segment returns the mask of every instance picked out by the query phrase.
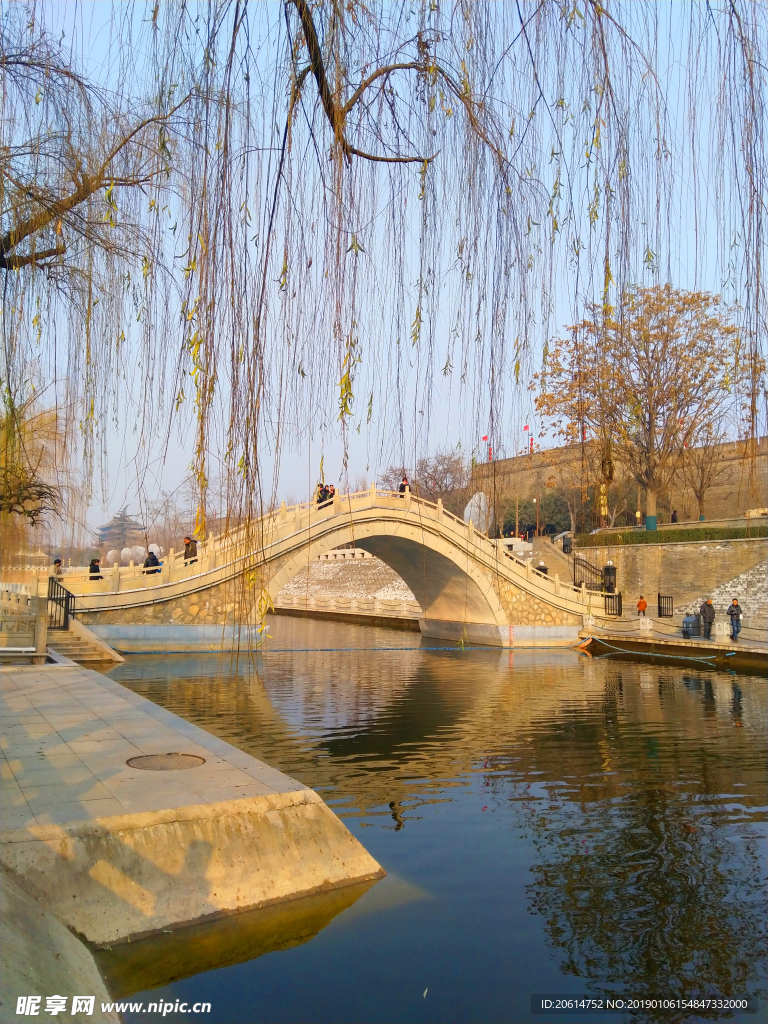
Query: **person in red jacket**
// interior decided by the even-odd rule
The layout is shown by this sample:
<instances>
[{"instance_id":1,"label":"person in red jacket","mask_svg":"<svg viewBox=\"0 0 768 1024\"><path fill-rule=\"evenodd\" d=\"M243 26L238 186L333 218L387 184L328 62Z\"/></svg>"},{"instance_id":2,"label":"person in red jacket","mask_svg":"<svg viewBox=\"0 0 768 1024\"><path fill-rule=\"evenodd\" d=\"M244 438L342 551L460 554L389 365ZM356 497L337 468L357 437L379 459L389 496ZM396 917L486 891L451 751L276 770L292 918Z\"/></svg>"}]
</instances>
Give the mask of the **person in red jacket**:
<instances>
[{"instance_id":1,"label":"person in red jacket","mask_svg":"<svg viewBox=\"0 0 768 1024\"><path fill-rule=\"evenodd\" d=\"M638 615L646 616L646 611L648 606L643 596L641 595L637 603Z\"/></svg>"}]
</instances>

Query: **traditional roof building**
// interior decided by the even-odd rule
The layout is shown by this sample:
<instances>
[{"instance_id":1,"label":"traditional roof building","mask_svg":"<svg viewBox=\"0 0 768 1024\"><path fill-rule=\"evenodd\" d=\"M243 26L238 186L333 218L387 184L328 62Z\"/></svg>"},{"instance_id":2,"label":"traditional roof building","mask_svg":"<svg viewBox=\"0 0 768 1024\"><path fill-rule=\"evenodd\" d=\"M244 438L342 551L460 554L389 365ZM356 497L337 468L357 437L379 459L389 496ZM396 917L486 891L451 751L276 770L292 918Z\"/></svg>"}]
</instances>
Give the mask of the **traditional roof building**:
<instances>
[{"instance_id":1,"label":"traditional roof building","mask_svg":"<svg viewBox=\"0 0 768 1024\"><path fill-rule=\"evenodd\" d=\"M142 539L145 533L145 527L132 518L131 514L127 512L127 507L123 507L107 524L100 527L98 537L101 544L120 549Z\"/></svg>"}]
</instances>

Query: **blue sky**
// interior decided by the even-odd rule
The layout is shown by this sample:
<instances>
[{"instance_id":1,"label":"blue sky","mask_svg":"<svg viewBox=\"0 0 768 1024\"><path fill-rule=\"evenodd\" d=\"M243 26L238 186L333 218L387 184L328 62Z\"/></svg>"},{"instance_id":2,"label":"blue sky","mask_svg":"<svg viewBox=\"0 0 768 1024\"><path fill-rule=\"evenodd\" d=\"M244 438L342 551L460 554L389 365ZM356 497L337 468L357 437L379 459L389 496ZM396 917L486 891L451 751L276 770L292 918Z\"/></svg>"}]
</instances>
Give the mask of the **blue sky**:
<instances>
[{"instance_id":1,"label":"blue sky","mask_svg":"<svg viewBox=\"0 0 768 1024\"><path fill-rule=\"evenodd\" d=\"M600 219L589 225L596 162L582 159L585 139L540 116L537 143L543 151L562 146L572 203L554 240L552 261L538 255L522 347L517 343L524 318L522 297L512 294L491 379L489 349L492 332L488 318L477 321L479 340L473 348L469 323L474 311L460 309L463 267L457 256L457 214L465 184L452 178L449 153L435 172L431 201L444 245L434 253L430 321L422 326L422 341L414 346L408 334L418 300L420 200L419 164L404 176L401 190L393 194L384 177L371 176L370 216L356 226L363 251L352 254L367 284L359 296L360 362L356 369L355 398L346 436L347 470L339 421L336 373L322 358L327 315L319 315L318 363L289 405L267 415L260 456L267 495L306 501L323 466L325 478L338 484L376 480L391 463L413 466L416 457L458 444L467 455L486 456L481 437L490 433L497 455L514 455L525 441L524 425L529 423L542 447L557 443L551 433L541 437L528 384L540 365L544 346L580 316L586 302L602 299L605 254L617 265ZM611 302L622 284L670 281L676 286L722 292L728 302L743 297L743 280L724 269L729 227L735 217L735 199L713 158L712 121L703 119L695 134L690 130L691 90L697 111L714 117L720 83L699 74L692 83L687 73L692 46L684 4L644 4L658 22L656 66L667 111L663 143L670 153L660 181L650 154L661 141L653 136L646 95L624 96L630 133L634 204L623 279L608 288ZM117 416L106 427L105 469L88 516L94 526L126 504L135 511L151 494L176 489L188 473L193 451L191 419L175 421L169 432L143 430L138 412L146 385L136 336ZM40 9L96 78L109 82L117 66L110 41L115 23L131 14L139 41L147 6L63 2ZM259 66L265 75L283 32L281 5L269 3L258 8ZM531 70L522 57L494 82L499 94L524 95L534 82L517 82ZM580 94L579 67L565 64L574 81L543 78L542 87L553 109L559 93L571 100ZM320 202L323 174L310 162L296 199L310 209L314 189ZM396 297L385 289L389 261L402 263L403 289ZM273 325L273 373L295 372L281 354L279 329ZM541 195L551 194L559 160L542 161ZM393 205L406 207L403 235L396 239L391 234ZM210 468L215 475L223 434L214 430L209 449ZM486 260L484 286L492 289L499 267ZM498 236L489 217L481 228L490 246ZM138 41L133 61L138 81L145 56ZM151 387L167 389L166 371L161 365ZM582 256L573 258L573 239L582 239ZM453 332L464 316L464 336L458 343ZM265 172L260 203L273 185ZM278 428L282 437L280 458L274 458ZM304 311L303 330L311 323L311 311ZM616 88L632 88L629 74ZM168 353L175 351L176 339L168 338ZM220 400L226 406L226 382Z\"/></svg>"}]
</instances>

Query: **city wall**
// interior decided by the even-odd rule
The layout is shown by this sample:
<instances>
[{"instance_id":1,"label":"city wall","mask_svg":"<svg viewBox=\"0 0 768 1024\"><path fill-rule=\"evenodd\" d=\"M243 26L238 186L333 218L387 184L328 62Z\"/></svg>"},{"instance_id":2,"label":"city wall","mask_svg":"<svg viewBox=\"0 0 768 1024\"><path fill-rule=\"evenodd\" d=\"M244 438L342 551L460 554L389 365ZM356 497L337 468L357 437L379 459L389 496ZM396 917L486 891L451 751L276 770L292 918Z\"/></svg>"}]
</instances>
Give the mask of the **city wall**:
<instances>
[{"instance_id":1,"label":"city wall","mask_svg":"<svg viewBox=\"0 0 768 1024\"><path fill-rule=\"evenodd\" d=\"M521 501L544 493L546 488L565 489L579 486L582 480L588 485L598 482L599 453L596 441L584 444L536 452L532 454L475 465L473 472L473 488L487 493L500 518L505 508L518 497ZM705 497L705 514L708 519L724 519L742 516L747 509L768 506L768 436L759 441L753 456L749 455L745 442L728 442L717 447L713 454L719 466L717 477ZM668 493L660 502L659 522L669 522L669 510L677 508L680 521L698 520L698 505L692 491L679 474ZM617 480L626 475L618 464L615 469ZM645 496L641 491L640 510L645 512ZM627 510L634 513L635 507Z\"/></svg>"}]
</instances>

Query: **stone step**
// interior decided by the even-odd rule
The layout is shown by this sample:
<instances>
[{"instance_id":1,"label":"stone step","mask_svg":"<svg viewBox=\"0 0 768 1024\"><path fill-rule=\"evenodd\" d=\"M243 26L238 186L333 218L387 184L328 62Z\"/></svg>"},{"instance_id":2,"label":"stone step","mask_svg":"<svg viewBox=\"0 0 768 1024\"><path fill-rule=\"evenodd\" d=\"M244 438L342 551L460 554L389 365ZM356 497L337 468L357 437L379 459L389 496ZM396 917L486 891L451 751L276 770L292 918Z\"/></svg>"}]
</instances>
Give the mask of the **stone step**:
<instances>
[{"instance_id":1,"label":"stone step","mask_svg":"<svg viewBox=\"0 0 768 1024\"><path fill-rule=\"evenodd\" d=\"M50 650L63 657L79 663L88 663L103 662L111 660L110 653L95 639L90 641L87 634L83 636L81 632L74 632L71 628L67 630L51 630L48 634L47 645ZM119 656L115 654L115 659L122 660Z\"/></svg>"}]
</instances>

